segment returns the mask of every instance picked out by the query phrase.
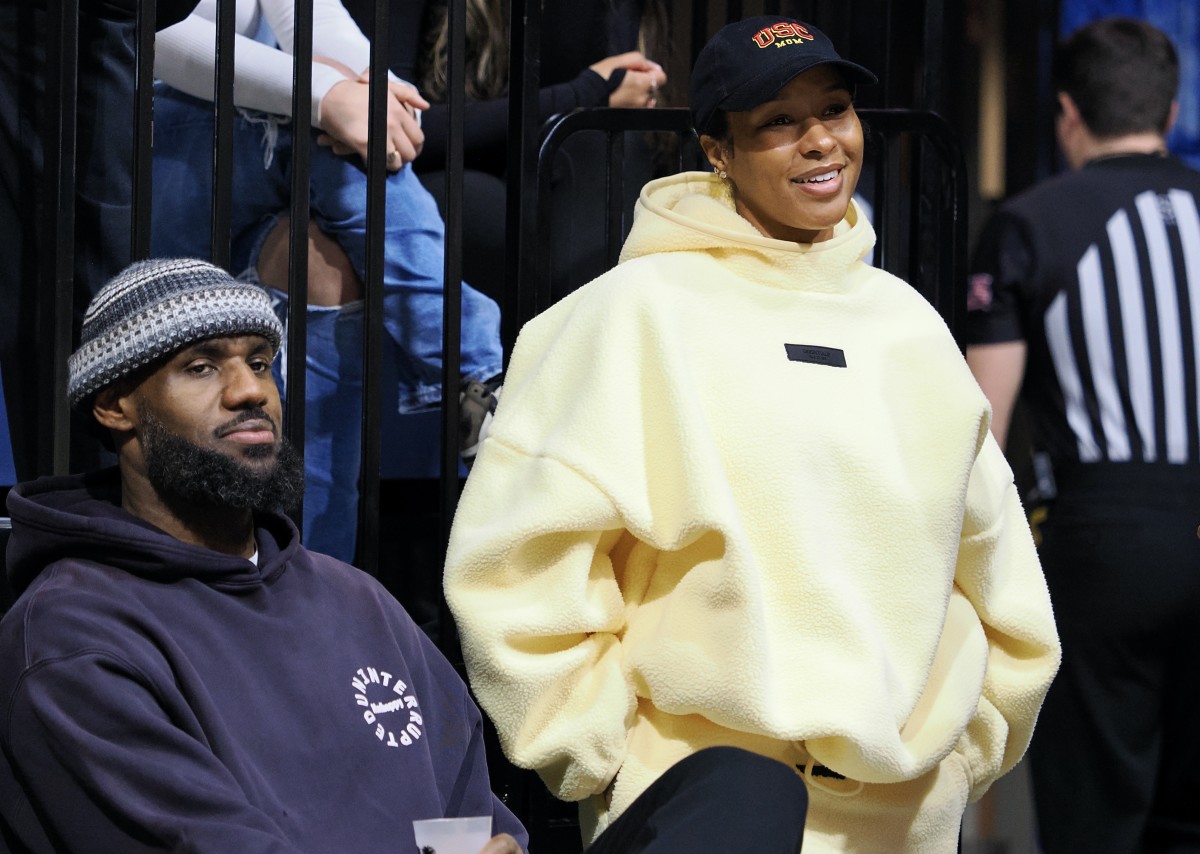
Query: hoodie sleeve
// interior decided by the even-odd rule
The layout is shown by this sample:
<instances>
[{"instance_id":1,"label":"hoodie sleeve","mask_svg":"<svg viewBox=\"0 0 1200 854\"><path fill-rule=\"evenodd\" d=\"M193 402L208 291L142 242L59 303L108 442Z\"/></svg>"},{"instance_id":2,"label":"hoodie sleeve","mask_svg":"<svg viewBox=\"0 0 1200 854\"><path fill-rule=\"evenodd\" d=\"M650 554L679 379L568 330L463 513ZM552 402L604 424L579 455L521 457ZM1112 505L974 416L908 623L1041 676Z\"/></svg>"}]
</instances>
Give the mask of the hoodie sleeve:
<instances>
[{"instance_id":1,"label":"hoodie sleeve","mask_svg":"<svg viewBox=\"0 0 1200 854\"><path fill-rule=\"evenodd\" d=\"M172 850L226 854L230 852L296 852L269 816L249 804L239 786L204 743L176 726L150 681L130 663L103 652L91 651L47 661L29 670L18 683L3 722L4 759L12 766L13 777L24 782L18 802L6 807L6 821L21 839L36 839L45 832L54 834L53 850L134 852ZM43 832L38 818L50 817Z\"/></svg>"},{"instance_id":2,"label":"hoodie sleeve","mask_svg":"<svg viewBox=\"0 0 1200 854\"><path fill-rule=\"evenodd\" d=\"M623 525L613 503L595 486L559 460L533 457L492 439L486 453L475 467L457 511L446 567L446 593L459 627L472 687L495 724L507 757L517 766L536 769L557 798L576 801L605 789L625 758L626 729L634 709L634 691L623 668L620 640L624 607L609 555ZM507 508L498 519L493 507Z\"/></svg>"},{"instance_id":3,"label":"hoodie sleeve","mask_svg":"<svg viewBox=\"0 0 1200 854\"><path fill-rule=\"evenodd\" d=\"M955 597L969 601L986 637L986 671L976 711L954 749L964 757L971 774L970 800L980 799L992 782L1015 766L1027 749L1044 697L1058 669L1061 651L1048 592L1029 527L1008 465L989 431L986 435L970 479L956 574Z\"/></svg>"},{"instance_id":4,"label":"hoodie sleeve","mask_svg":"<svg viewBox=\"0 0 1200 854\"><path fill-rule=\"evenodd\" d=\"M528 846L528 835L518 819L493 792L488 768L482 716L460 675L421 629L416 626L396 602L391 604L398 610L414 653L408 658L414 681L419 679L428 704L426 710L437 723L427 731L436 784L441 800L442 813L446 816L493 816L493 834L508 833L518 840L524 851Z\"/></svg>"},{"instance_id":5,"label":"hoodie sleeve","mask_svg":"<svg viewBox=\"0 0 1200 854\"><path fill-rule=\"evenodd\" d=\"M954 582L949 594L942 628L923 690L899 734L906 768L919 769L954 752L961 758L969 777L968 799L977 801L994 781L1015 766L1027 748L1043 700L1060 662L1060 648L1048 593L1032 537L1006 461L983 420L983 434L967 486ZM818 759L858 778L870 779L871 758L862 754L858 744L837 739L810 740L806 745Z\"/></svg>"},{"instance_id":6,"label":"hoodie sleeve","mask_svg":"<svg viewBox=\"0 0 1200 854\"><path fill-rule=\"evenodd\" d=\"M625 556L634 543L663 553L684 549L703 535L710 525L685 499L704 495L687 480L688 411L682 402L683 354L664 343L660 321L637 295L637 278L624 266L560 301L522 329L509 366L500 407L457 507L446 563L446 596L457 621L473 690L496 726L507 756L518 766L537 769L550 789L563 800L579 800L605 790L623 764L637 701L624 634L638 593L631 588Z\"/></svg>"},{"instance_id":7,"label":"hoodie sleeve","mask_svg":"<svg viewBox=\"0 0 1200 854\"><path fill-rule=\"evenodd\" d=\"M214 23L196 12L186 19L158 33L155 44L155 75L170 86L194 97L212 101L214 88L216 28ZM293 58L281 50L243 35L235 35L235 88L234 101L236 106L282 116L291 116ZM328 65L314 62L312 70L312 125L318 127L321 101L332 87L345 79L340 72Z\"/></svg>"}]
</instances>

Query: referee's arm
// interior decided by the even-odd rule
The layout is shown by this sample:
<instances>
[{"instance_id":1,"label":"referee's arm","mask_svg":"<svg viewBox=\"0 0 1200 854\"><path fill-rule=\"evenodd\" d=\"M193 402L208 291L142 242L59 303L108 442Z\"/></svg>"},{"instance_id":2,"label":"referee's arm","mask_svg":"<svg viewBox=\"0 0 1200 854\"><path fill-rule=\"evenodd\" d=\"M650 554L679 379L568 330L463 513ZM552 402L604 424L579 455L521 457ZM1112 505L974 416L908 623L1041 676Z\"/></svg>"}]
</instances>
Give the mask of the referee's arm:
<instances>
[{"instance_id":1,"label":"referee's arm","mask_svg":"<svg viewBox=\"0 0 1200 854\"><path fill-rule=\"evenodd\" d=\"M992 407L991 431L1000 448L1004 450L1012 413L1022 382L1025 368L1027 348L1024 340L997 343L969 345L966 352L966 362Z\"/></svg>"},{"instance_id":2,"label":"referee's arm","mask_svg":"<svg viewBox=\"0 0 1200 854\"><path fill-rule=\"evenodd\" d=\"M1027 360L1027 348L1021 320L1022 289L1033 274L1032 253L1021 222L1003 210L986 225L972 260L967 295L966 362L992 407L991 431L999 446L1004 450L1014 408L1022 384Z\"/></svg>"}]
</instances>

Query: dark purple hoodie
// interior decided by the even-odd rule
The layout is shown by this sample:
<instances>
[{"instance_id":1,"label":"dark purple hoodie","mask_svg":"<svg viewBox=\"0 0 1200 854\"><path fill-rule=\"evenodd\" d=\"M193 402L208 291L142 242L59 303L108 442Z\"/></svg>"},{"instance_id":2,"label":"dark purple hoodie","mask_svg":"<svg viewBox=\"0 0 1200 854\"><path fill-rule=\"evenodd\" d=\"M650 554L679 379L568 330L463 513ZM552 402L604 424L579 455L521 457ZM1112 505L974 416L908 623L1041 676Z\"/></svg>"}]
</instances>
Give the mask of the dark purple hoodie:
<instances>
[{"instance_id":1,"label":"dark purple hoodie","mask_svg":"<svg viewBox=\"0 0 1200 854\"><path fill-rule=\"evenodd\" d=\"M368 574L302 547L291 521L276 515L257 519L258 564L184 543L120 509L116 469L90 476L44 479L16 487L7 500L14 525L6 562L17 600L0 624L0 850L44 852L176 851L250 854L254 852L415 852L413 818L493 814L495 830L528 841L518 821L490 792L479 713L457 673L390 595Z\"/></svg>"}]
</instances>

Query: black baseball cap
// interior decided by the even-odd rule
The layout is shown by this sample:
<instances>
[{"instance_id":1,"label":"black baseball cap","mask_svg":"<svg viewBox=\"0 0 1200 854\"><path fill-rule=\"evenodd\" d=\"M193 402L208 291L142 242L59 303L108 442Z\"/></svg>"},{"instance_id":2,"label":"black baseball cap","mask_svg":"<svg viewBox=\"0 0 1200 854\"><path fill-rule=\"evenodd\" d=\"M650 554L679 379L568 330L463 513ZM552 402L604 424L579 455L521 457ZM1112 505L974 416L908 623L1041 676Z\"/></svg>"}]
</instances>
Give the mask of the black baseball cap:
<instances>
[{"instance_id":1,"label":"black baseball cap","mask_svg":"<svg viewBox=\"0 0 1200 854\"><path fill-rule=\"evenodd\" d=\"M750 17L725 26L712 37L698 55L689 81L689 102L694 126L698 133L704 133L716 110L739 112L749 110L770 99L796 76L818 65L834 65L853 83L872 84L878 82L877 76L864 67L840 57L829 38L814 26L791 18L769 15Z\"/></svg>"}]
</instances>

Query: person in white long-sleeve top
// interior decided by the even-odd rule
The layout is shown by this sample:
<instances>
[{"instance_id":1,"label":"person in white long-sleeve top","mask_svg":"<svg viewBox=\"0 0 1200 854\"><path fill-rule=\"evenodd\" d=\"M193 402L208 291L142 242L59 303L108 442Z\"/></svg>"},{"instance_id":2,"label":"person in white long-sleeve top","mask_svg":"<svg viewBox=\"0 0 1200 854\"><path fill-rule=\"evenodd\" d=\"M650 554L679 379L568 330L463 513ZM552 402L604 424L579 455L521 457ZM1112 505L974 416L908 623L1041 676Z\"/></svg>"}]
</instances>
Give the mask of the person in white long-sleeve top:
<instances>
[{"instance_id":1,"label":"person in white long-sleeve top","mask_svg":"<svg viewBox=\"0 0 1200 854\"><path fill-rule=\"evenodd\" d=\"M315 0L312 75L312 130L320 145L312 147L310 198L313 227L334 239L343 251L329 262L331 275L323 277L320 259L310 269L304 535L308 546L348 561L354 558L360 442L362 306L361 282L365 276L369 42L338 0ZM436 406L442 397L443 223L435 203L408 166L422 147L419 110L429 106L412 85L392 77L387 85L387 163L384 268L385 358L395 360L397 410L405 414ZM293 0L236 0L233 155L232 272L256 278L264 243L277 251L281 230L275 227L278 215L289 207L294 129L291 123L294 19ZM216 0L202 0L190 17L158 34L155 49L156 75L152 255L204 257L209 253ZM461 357L463 381L493 381L502 371L498 307L492 300L464 284ZM281 318L286 313L286 280L275 274L261 283L274 289Z\"/></svg>"}]
</instances>

